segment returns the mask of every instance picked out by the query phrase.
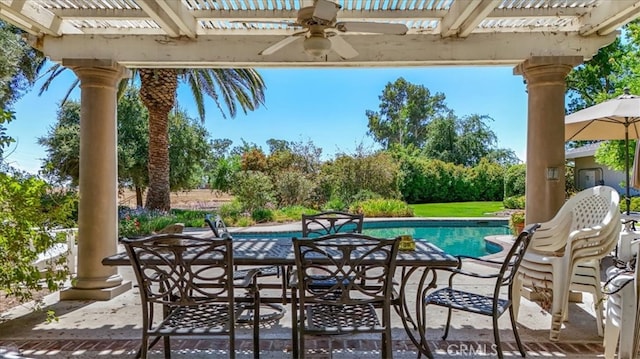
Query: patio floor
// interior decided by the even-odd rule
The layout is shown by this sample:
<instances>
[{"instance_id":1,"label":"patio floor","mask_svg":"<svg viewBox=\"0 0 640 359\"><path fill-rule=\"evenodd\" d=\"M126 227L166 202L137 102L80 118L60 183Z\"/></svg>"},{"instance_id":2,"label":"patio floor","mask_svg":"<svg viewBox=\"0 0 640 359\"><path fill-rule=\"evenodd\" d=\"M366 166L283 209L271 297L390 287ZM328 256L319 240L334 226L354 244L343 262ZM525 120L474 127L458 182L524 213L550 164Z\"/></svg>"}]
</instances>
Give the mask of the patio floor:
<instances>
[{"instance_id":1,"label":"patio floor","mask_svg":"<svg viewBox=\"0 0 640 359\"><path fill-rule=\"evenodd\" d=\"M26 357L33 358L132 358L140 342L141 326L138 288L134 288L110 301L58 301L58 294L52 294L46 298L47 308L55 311L58 320L47 324L45 312L32 312L27 305L5 313L0 313L0 358ZM559 342L551 342L548 338L551 315L523 297L519 317L519 332L527 351L527 357L566 358L600 358L603 352L602 339L597 333L592 297L584 293L582 303L570 303L569 320L562 329ZM454 313L448 341L441 340L446 316L445 311L437 307L432 307L431 315L432 319L428 325L428 338L436 358L460 357L469 358L483 358L492 356L493 337L490 318L466 313ZM338 336L307 341L307 349L314 351L308 358L379 358L379 337L363 335L358 337L348 336ZM291 330L290 317L287 313L283 319L261 331L260 345L262 358L291 358ZM229 344L225 336L212 340L172 340L172 357L177 358L228 358L228 352L224 350ZM417 353L406 335L399 318L393 313L394 358L416 358ZM500 319L501 336L506 357L520 357L511 332L508 314ZM251 331L247 328L240 328L238 332L238 358L251 358ZM491 292L492 288L489 284L466 282L461 285L471 289ZM134 281L132 269L121 267L120 272L126 279ZM163 358L162 345L155 345L151 358ZM440 275L438 282L443 284L447 279ZM469 266L471 270L482 268Z\"/></svg>"}]
</instances>

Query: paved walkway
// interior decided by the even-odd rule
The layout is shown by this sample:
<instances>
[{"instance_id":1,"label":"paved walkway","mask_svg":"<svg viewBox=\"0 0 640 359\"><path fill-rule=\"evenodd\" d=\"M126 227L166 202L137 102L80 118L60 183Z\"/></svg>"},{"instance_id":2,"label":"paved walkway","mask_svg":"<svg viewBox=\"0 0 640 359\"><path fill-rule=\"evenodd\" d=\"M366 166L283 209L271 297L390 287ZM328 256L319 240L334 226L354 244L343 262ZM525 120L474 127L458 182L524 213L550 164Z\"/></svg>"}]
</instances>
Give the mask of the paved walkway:
<instances>
[{"instance_id":1,"label":"paved walkway","mask_svg":"<svg viewBox=\"0 0 640 359\"><path fill-rule=\"evenodd\" d=\"M133 358L139 343L141 323L138 289L134 288L110 301L58 301L58 294L46 297L46 309L55 311L58 321L47 322L45 312L32 312L28 305L0 315L0 358ZM527 350L527 358L602 358L602 338L597 335L592 297L585 293L583 303L571 303L569 320L562 329L559 342L550 342L548 338L551 316L536 304L523 298L519 318L519 332ZM428 338L437 358L482 358L493 357L493 336L490 318L459 312L454 313L448 341L440 340L446 317L444 310L434 306L431 312L432 319L428 324ZM340 336L307 341L308 358L380 358L379 337L363 335L358 337ZM262 358L291 358L291 328L289 313L283 319L261 331L260 345ZM228 339L223 337L214 340L172 339L172 358L228 358ZM393 331L395 358L417 358L415 348L407 337L399 319L394 315ZM504 315L500 320L500 330L506 357L520 357L512 335L508 315ZM238 334L238 358L252 358L251 330L240 327ZM477 282L461 282L461 288L491 292L492 286ZM164 358L161 345L156 345L150 358ZM127 280L133 280L132 269L123 267L119 270ZM487 268L469 266L470 270L487 270ZM446 279L439 278L442 285Z\"/></svg>"}]
</instances>

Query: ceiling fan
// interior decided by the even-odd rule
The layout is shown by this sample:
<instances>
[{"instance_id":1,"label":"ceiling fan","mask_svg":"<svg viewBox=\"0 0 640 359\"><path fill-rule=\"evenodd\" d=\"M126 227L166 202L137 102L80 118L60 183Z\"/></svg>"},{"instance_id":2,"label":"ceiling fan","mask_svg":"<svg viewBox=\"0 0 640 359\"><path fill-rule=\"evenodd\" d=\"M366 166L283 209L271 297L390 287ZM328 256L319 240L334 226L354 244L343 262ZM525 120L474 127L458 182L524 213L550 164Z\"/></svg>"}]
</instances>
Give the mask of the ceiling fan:
<instances>
[{"instance_id":1,"label":"ceiling fan","mask_svg":"<svg viewBox=\"0 0 640 359\"><path fill-rule=\"evenodd\" d=\"M375 33L404 35L408 30L407 25L396 23L361 22L353 21L337 21L337 13L341 9L340 5L328 0L316 0L313 6L304 7L299 10L296 22L277 22L281 24L303 27L305 30L291 35L261 51L259 55L269 55L274 53L300 38L304 37L303 46L305 52L314 57L324 56L332 50L345 60L359 55L357 51L338 34L343 33Z\"/></svg>"}]
</instances>

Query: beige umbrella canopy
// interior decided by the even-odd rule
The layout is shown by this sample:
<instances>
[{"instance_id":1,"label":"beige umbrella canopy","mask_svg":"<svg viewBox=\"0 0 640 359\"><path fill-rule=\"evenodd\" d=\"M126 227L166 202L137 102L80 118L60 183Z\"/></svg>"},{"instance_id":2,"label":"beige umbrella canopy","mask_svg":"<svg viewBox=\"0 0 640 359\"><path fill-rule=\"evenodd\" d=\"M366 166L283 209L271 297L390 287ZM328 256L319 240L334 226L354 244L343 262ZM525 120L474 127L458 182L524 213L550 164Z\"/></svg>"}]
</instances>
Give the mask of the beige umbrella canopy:
<instances>
[{"instance_id":1,"label":"beige umbrella canopy","mask_svg":"<svg viewBox=\"0 0 640 359\"><path fill-rule=\"evenodd\" d=\"M584 109L571 114L565 117L565 141L580 140L619 140L624 139L627 147L629 146L629 138L640 139L640 96L632 95L625 88L625 93L618 97ZM630 179L629 172L630 162L627 150L625 153L626 193L626 210L628 215L630 211Z\"/></svg>"}]
</instances>

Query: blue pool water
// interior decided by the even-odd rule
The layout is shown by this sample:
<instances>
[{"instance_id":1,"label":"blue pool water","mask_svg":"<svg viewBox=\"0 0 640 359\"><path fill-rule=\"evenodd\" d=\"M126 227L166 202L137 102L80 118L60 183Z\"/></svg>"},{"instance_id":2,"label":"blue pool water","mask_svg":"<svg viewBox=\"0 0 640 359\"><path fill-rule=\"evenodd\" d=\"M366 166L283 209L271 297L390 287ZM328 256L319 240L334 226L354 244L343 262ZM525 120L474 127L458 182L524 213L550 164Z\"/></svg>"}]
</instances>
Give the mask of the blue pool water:
<instances>
[{"instance_id":1,"label":"blue pool water","mask_svg":"<svg viewBox=\"0 0 640 359\"><path fill-rule=\"evenodd\" d=\"M485 237L491 235L502 235L510 233L507 221L433 220L409 220L395 221L388 221L364 222L363 233L378 237L393 237L405 234L411 234L415 239L429 241L448 253L456 255L483 256L501 251L502 249L499 245L485 241ZM251 232L233 233L233 238L269 237L274 238L300 237L302 233L298 232Z\"/></svg>"}]
</instances>

